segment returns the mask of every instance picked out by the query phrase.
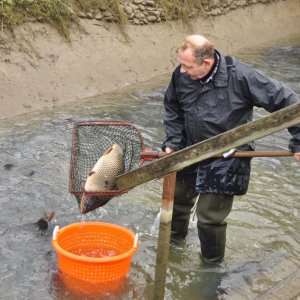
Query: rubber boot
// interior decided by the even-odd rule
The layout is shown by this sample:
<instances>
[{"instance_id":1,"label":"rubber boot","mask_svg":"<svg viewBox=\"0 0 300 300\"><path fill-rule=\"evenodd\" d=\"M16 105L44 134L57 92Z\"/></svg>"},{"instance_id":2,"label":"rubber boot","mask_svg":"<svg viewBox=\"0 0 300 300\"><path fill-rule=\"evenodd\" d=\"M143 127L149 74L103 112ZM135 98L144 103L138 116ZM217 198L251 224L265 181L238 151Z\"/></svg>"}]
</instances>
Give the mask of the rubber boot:
<instances>
[{"instance_id":1,"label":"rubber boot","mask_svg":"<svg viewBox=\"0 0 300 300\"><path fill-rule=\"evenodd\" d=\"M198 230L198 234L201 244L201 256L202 260L206 263L216 263L221 262L224 258L225 254L226 236L226 230L227 224L221 224L223 225L209 226L202 226L204 225L198 226L197 224Z\"/></svg>"},{"instance_id":2,"label":"rubber boot","mask_svg":"<svg viewBox=\"0 0 300 300\"><path fill-rule=\"evenodd\" d=\"M193 186L186 184L183 179L177 176L176 183L174 199L173 213L171 227L171 242L175 244L179 244L183 242L188 234L188 230L190 218L191 210L194 205L197 195Z\"/></svg>"},{"instance_id":3,"label":"rubber boot","mask_svg":"<svg viewBox=\"0 0 300 300\"><path fill-rule=\"evenodd\" d=\"M188 229L190 217L190 211L187 210L183 207L179 207L177 206L173 211L173 215L171 227L171 240L174 244L178 244L184 241L188 233ZM175 210L177 212L174 214Z\"/></svg>"},{"instance_id":4,"label":"rubber boot","mask_svg":"<svg viewBox=\"0 0 300 300\"><path fill-rule=\"evenodd\" d=\"M232 208L233 200L234 196L222 195L216 194L201 194L198 201L197 208L197 223L198 235L200 240L201 248L201 257L205 263L214 263L221 262L223 259L225 254L226 236L226 231L227 225L225 220Z\"/></svg>"}]
</instances>

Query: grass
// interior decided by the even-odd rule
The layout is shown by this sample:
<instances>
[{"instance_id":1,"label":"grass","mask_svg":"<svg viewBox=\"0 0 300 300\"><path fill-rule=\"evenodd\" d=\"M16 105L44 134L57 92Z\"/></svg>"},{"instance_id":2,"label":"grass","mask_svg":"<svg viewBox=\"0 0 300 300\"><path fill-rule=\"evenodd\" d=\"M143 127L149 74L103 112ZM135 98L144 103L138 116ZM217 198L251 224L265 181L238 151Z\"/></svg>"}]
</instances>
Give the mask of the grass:
<instances>
[{"instance_id":1,"label":"grass","mask_svg":"<svg viewBox=\"0 0 300 300\"><path fill-rule=\"evenodd\" d=\"M172 19L179 19L183 21L184 23L189 24L190 22L191 17L190 15L193 10L202 11L203 2L205 2L205 0L158 0L154 1L165 11L166 16Z\"/></svg>"},{"instance_id":2,"label":"grass","mask_svg":"<svg viewBox=\"0 0 300 300\"><path fill-rule=\"evenodd\" d=\"M0 0L1 7L0 12L1 22L1 26L2 30L5 28L12 30L16 26L20 25L33 20L37 20L41 22L49 23L55 27L63 37L64 36L68 41L69 37L69 29L71 24L76 23L76 16L74 12L70 7L63 2L59 0Z\"/></svg>"},{"instance_id":3,"label":"grass","mask_svg":"<svg viewBox=\"0 0 300 300\"><path fill-rule=\"evenodd\" d=\"M12 31L14 27L32 21L37 21L51 24L67 40L69 40L69 29L74 24L78 24L78 20L77 13L80 11L85 13L99 9L99 8L107 10L113 15L115 23L119 26L120 30L124 33L124 23L126 25L127 17L121 7L119 0L0 0L0 14L1 30L8 29ZM180 19L187 24L189 23L190 13L193 9L201 10L201 4L202 0L154 0L165 12L166 16L172 19Z\"/></svg>"}]
</instances>

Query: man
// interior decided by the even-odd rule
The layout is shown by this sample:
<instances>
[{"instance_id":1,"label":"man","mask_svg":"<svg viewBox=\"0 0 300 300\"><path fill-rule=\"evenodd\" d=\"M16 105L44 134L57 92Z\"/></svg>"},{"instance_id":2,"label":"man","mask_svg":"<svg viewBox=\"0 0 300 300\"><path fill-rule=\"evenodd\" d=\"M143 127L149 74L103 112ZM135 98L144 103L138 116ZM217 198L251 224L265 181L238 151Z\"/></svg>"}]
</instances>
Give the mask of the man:
<instances>
[{"instance_id":1,"label":"man","mask_svg":"<svg viewBox=\"0 0 300 300\"><path fill-rule=\"evenodd\" d=\"M166 134L166 139L162 147L165 152L170 153L189 146L246 123L252 120L254 106L265 108L268 112L272 112L300 101L293 91L279 82L270 78L261 72L231 57L225 57L216 50L211 42L201 35L191 35L186 38L179 48L178 53L179 66L175 69L165 95L164 104L165 108L164 123ZM242 195L247 192L250 175L250 158L220 158L212 158L189 167L177 173L171 234L171 241L176 242L184 240L187 235L190 215L198 195L196 210L198 234L201 245L201 258L206 262L219 262L223 260L225 252L226 232L226 219L232 208L234 195ZM300 124L288 129L292 136L289 146L296 160L300 160ZM238 150L254 150L254 144L242 145Z\"/></svg>"}]
</instances>

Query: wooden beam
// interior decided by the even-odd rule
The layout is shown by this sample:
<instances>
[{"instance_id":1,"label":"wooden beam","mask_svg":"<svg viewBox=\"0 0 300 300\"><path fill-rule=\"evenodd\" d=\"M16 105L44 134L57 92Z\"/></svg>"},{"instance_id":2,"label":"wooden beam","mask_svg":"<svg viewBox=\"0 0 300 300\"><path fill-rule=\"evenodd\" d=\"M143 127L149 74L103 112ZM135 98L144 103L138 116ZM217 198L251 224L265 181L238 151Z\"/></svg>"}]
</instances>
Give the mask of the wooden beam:
<instances>
[{"instance_id":1,"label":"wooden beam","mask_svg":"<svg viewBox=\"0 0 300 300\"><path fill-rule=\"evenodd\" d=\"M267 116L238 127L196 144L159 159L139 168L123 174L117 177L116 182L117 186L120 191L132 188L136 186L157 178L162 177L168 174L182 169L193 164L204 160L225 152L231 149L284 129L300 123L300 103L297 103L270 114Z\"/></svg>"}]
</instances>

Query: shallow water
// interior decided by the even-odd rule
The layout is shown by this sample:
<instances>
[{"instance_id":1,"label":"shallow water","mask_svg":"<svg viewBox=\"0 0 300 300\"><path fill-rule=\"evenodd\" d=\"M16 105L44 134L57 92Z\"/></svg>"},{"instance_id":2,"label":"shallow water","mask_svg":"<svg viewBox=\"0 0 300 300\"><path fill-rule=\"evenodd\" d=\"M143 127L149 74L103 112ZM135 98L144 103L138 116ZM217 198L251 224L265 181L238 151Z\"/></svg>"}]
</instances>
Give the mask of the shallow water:
<instances>
[{"instance_id":1,"label":"shallow water","mask_svg":"<svg viewBox=\"0 0 300 300\"><path fill-rule=\"evenodd\" d=\"M162 125L162 98L170 75L165 75L129 89L84 100L79 104L70 105L45 113L28 114L11 120L0 120L0 186L1 196L0 229L0 291L1 299L93 299L98 297L77 295L63 285L58 276L57 256L51 245L52 231L55 224L61 227L83 220L109 222L123 226L139 234L140 249L133 257L131 270L120 291L103 296L102 299L150 299L153 291L162 186L162 179L158 179L137 187L127 194L114 198L107 205L81 217L75 197L68 193L69 165L73 126L75 122L87 120L122 120L136 125L142 132L146 146L158 150L164 137ZM299 186L300 165L291 158L254 158L252 165L252 176L248 194L235 199L233 210L228 218L228 235L225 261L218 267L209 268L202 266L199 257L199 243L197 235L195 221L191 220L187 244L170 249L165 299L253 299L265 292L281 280L299 268L300 243ZM273 48L258 53L252 49L244 50L242 58L290 86L300 95L300 39L297 44ZM290 134L285 130L255 142L258 150L286 149ZM47 233L40 232L33 223L50 211L58 212ZM256 109L255 118L263 116L266 112Z\"/></svg>"}]
</instances>

